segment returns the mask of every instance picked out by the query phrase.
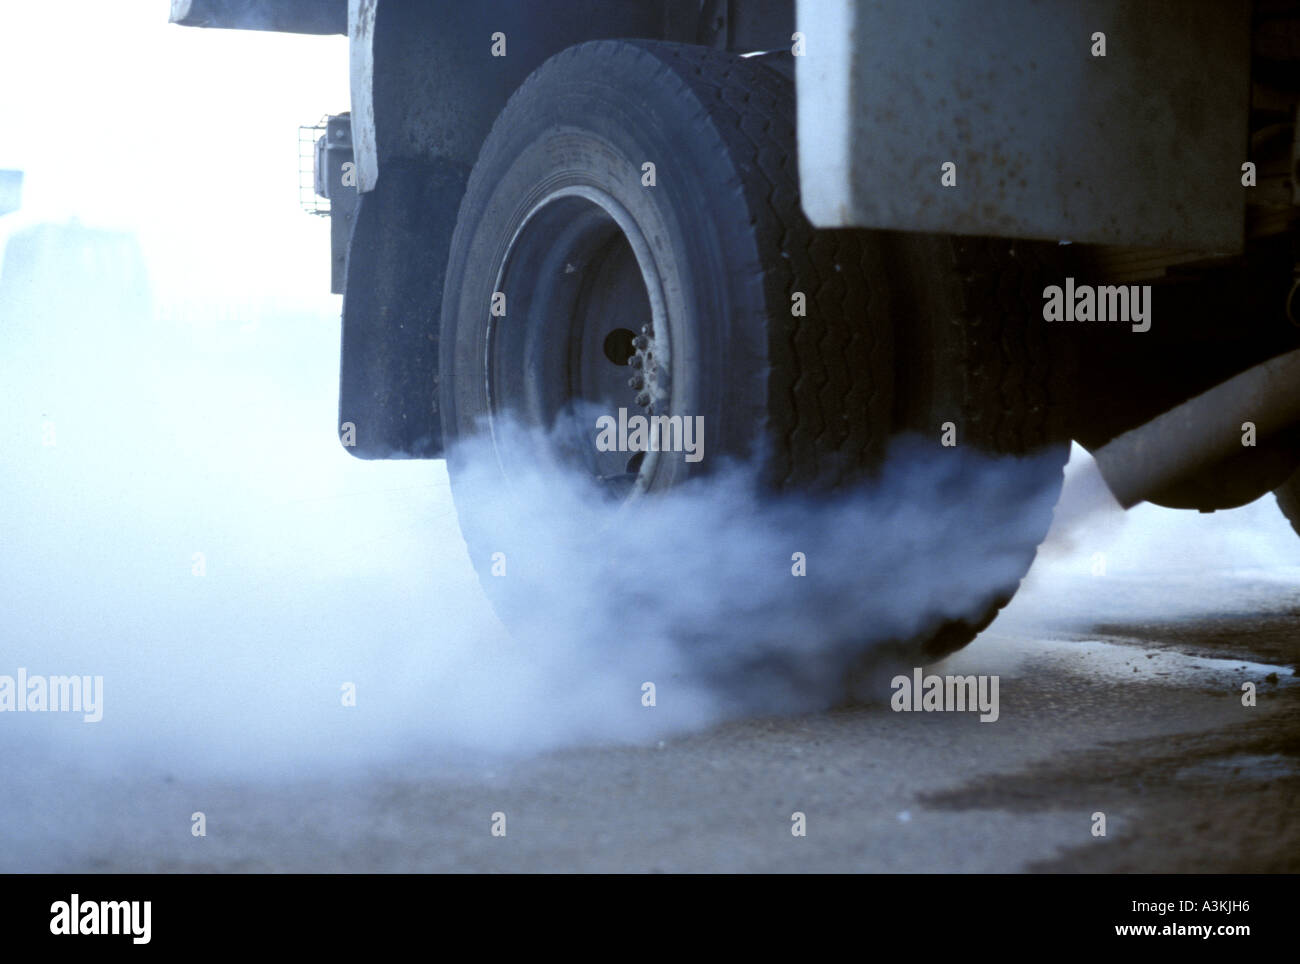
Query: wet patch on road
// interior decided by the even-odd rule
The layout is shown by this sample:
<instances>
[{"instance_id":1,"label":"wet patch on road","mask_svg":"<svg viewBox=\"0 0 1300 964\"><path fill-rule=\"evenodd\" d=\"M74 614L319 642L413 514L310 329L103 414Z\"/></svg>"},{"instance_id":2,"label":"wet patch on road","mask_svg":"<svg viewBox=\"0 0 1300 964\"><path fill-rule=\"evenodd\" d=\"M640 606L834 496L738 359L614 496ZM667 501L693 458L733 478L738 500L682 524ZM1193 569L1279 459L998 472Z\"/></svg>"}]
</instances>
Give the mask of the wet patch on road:
<instances>
[{"instance_id":1,"label":"wet patch on road","mask_svg":"<svg viewBox=\"0 0 1300 964\"><path fill-rule=\"evenodd\" d=\"M1175 689L1242 700L1242 682L1254 682L1259 709L1241 707L1250 717L1238 723L1208 716L1198 730L1107 741L1008 772L987 774L954 787L918 794L916 809L1054 814L1078 825L1078 842L1051 858L1030 862L1026 870L1057 872L1300 872L1300 676L1300 608L1289 606L1264 612L1228 611L1193 619L1107 621L1045 642L1041 650L1021 649L1031 666L1065 669L1088 683L1133 684L1134 692ZM1093 836L1093 813L1106 813L1107 836Z\"/></svg>"},{"instance_id":2,"label":"wet patch on road","mask_svg":"<svg viewBox=\"0 0 1300 964\"><path fill-rule=\"evenodd\" d=\"M1097 624L1089 628L1088 635L1124 642L1136 639L1143 645L1166 650L1175 650L1190 655L1223 659L1246 658L1277 664L1291 664L1291 672L1300 653L1300 607L1288 610L1264 613L1235 612L1218 614L1191 619Z\"/></svg>"}]
</instances>

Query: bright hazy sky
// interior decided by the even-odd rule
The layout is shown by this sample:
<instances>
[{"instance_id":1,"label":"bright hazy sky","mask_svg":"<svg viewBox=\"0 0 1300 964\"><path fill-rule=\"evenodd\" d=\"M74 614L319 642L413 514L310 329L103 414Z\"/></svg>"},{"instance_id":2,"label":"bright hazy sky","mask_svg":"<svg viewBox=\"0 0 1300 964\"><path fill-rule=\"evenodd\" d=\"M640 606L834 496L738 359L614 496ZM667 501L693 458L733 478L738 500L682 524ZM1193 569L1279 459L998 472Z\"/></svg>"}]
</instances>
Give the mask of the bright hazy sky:
<instances>
[{"instance_id":1,"label":"bright hazy sky","mask_svg":"<svg viewBox=\"0 0 1300 964\"><path fill-rule=\"evenodd\" d=\"M329 307L328 221L302 213L298 201L297 125L348 109L346 38L186 28L168 24L168 0L60 0L56 3L6 1L0 38L0 167L25 170L22 210L0 219L0 244L15 230L38 222L76 217L88 225L136 230L146 251L155 297L162 302L271 300Z\"/></svg>"}]
</instances>

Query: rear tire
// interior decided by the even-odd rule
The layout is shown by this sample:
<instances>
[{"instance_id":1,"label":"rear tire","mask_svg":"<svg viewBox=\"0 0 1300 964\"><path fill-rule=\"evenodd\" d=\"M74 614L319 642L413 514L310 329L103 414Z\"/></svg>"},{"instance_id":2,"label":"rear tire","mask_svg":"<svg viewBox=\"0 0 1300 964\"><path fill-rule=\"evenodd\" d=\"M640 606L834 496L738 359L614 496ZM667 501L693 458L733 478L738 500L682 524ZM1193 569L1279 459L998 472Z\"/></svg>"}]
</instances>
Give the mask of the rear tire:
<instances>
[{"instance_id":1,"label":"rear tire","mask_svg":"<svg viewBox=\"0 0 1300 964\"><path fill-rule=\"evenodd\" d=\"M477 426L510 408L525 421L550 427L566 399L533 398L512 389L511 379L534 377L521 366L481 379L484 345L505 335L510 323L494 322L487 309L499 282L509 311L523 312L515 326L544 323L547 312L577 315L595 298L601 310L584 320L637 334L650 313L668 330L647 333L670 353L668 411L704 415L714 439L709 457L763 455L765 481L779 488L831 487L856 479L878 464L890 431L893 360L882 253L861 231L813 231L799 207L795 165L792 86L779 72L760 62L707 49L661 43L600 41L572 47L541 66L511 99L485 143L470 179L452 242L440 343L442 416L448 442L474 434ZM660 490L705 470L707 464L670 460L645 487ZM640 390L596 384L586 401L635 407ZM525 347L563 353L567 336L594 335L603 344L609 333L578 324L548 344ZM583 361L552 356L554 375L575 382ZM554 264L567 274L558 282L539 285L536 276ZM656 186L642 184L646 162L656 164ZM791 314L797 293L807 299L803 314ZM632 295L638 269L646 291Z\"/></svg>"},{"instance_id":2,"label":"rear tire","mask_svg":"<svg viewBox=\"0 0 1300 964\"><path fill-rule=\"evenodd\" d=\"M907 234L893 236L890 244L891 282L896 303L907 307L898 313L896 339L899 367L896 382L896 430L940 441L946 432L958 445L997 455L1036 456L1025 464L1027 492L1040 488L1059 490L1069 452L1059 395L1071 376L1065 363L1070 356L1051 343L1040 315L1043 288L1061 268L1056 244L992 238ZM1015 593L1050 525L1052 513L1040 511L1029 523L1035 537L1025 542L1018 579L999 588L985 609L973 618L945 622L921 647L926 660L937 660L963 647L988 626Z\"/></svg>"},{"instance_id":3,"label":"rear tire","mask_svg":"<svg viewBox=\"0 0 1300 964\"><path fill-rule=\"evenodd\" d=\"M771 57L743 58L703 48L651 42L600 41L571 48L542 65L514 95L488 136L469 180L451 245L440 337L440 407L456 506L471 557L505 620L531 609L520 580L491 578L493 504L509 490L512 469L558 455L624 496L679 486L728 457L756 462L769 491L822 492L850 486L878 470L891 434L914 430L938 447L941 419L959 422L963 446L1024 455L1048 445L1046 372L1029 341L1025 304L1007 311L1009 268L986 248L961 239L927 239L948 253L938 261L906 240L884 232L814 230L800 210L796 164L793 84ZM500 475L470 480L458 443L497 429L509 417L551 432L579 402L606 413L622 408L704 417L711 433L707 460L696 464L670 453L625 466L589 453L571 432L545 453L495 448ZM874 650L913 664L940 657L968 642L1012 595L1051 519L1040 491L1059 485L1066 446L1057 444L1046 457L1030 460L1031 484L1005 495L1008 504L1039 491L1016 577L993 589L971 619L952 620ZM650 370L649 353L660 367L653 387L623 388L620 380ZM639 333L638 371L615 364ZM645 162L655 163L656 186L643 184ZM505 317L490 312L496 293L504 295ZM895 341L901 338L910 352L895 365ZM863 533L863 566L869 563L871 533ZM942 581L945 559L934 559L934 579ZM908 380L924 366L924 388Z\"/></svg>"}]
</instances>

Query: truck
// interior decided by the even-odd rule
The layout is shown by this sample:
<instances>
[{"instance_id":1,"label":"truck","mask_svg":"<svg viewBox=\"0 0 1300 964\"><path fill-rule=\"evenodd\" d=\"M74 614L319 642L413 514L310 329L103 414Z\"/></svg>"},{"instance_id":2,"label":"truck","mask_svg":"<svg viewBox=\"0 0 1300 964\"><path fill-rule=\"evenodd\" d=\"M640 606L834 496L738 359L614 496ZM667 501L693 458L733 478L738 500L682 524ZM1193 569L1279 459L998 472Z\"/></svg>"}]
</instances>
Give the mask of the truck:
<instances>
[{"instance_id":1,"label":"truck","mask_svg":"<svg viewBox=\"0 0 1300 964\"><path fill-rule=\"evenodd\" d=\"M1038 486L1058 491L1071 442L1090 450L1117 499L1208 512L1243 505L1271 492L1300 533L1300 4L1288 0L264 0L173 0L171 19L182 26L346 35L350 48L350 106L310 129L312 188L331 219L331 290L342 295L339 440L360 459L446 459L470 558L486 577L494 545L480 537L484 512L511 493L511 474L550 459L578 468L634 512L655 513L654 496L706 474L723 456L753 461L770 491L823 497L874 476L900 434L1026 461ZM710 458L693 460L671 446L628 450L553 430L576 408L707 426ZM928 623L905 643L916 661L935 661L968 643L1008 601L1035 556L1030 536L1014 577L989 588L977 611ZM496 448L496 477L467 479L456 453L461 442L484 437ZM507 418L547 430L525 445L501 429ZM1001 496L1014 511L1025 490L1012 486ZM1052 518L1041 512L1031 527L1041 541Z\"/></svg>"}]
</instances>

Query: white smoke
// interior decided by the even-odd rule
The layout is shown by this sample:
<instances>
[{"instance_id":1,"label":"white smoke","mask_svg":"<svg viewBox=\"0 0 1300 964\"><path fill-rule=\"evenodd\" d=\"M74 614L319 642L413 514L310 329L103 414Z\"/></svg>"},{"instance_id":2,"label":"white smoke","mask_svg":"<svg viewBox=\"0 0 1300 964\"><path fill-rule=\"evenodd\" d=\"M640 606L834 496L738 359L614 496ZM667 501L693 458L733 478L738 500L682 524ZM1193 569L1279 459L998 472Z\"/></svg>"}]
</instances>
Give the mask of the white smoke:
<instances>
[{"instance_id":1,"label":"white smoke","mask_svg":"<svg viewBox=\"0 0 1300 964\"><path fill-rule=\"evenodd\" d=\"M506 554L500 588L518 604L506 633L481 589L458 531L443 463L364 463L349 458L333 435L337 347L318 333L331 319L284 316L197 340L176 325L151 324L105 290L85 291L53 310L10 277L0 309L5 330L0 373L17 398L4 443L0 606L8 614L0 645L0 673L104 675L104 721L88 726L58 714L4 714L0 738L13 750L82 755L111 767L139 758L176 769L275 769L381 761L415 752L517 754L588 741L643 740L741 714L822 707L841 697L843 671L861 654L953 618L970 617L1015 582L1052 506L1053 490L1027 483L1026 464L903 439L881 477L856 493L823 500L764 497L741 465L614 517L583 478L554 471L518 478L485 518L488 549ZM495 457L478 442L466 448L463 492L485 491ZM655 706L642 705L646 682L655 684ZM79 345L62 349L68 332L81 332ZM356 706L343 705L347 685L355 687ZM800 552L808 575L792 575Z\"/></svg>"},{"instance_id":2,"label":"white smoke","mask_svg":"<svg viewBox=\"0 0 1300 964\"><path fill-rule=\"evenodd\" d=\"M12 759L62 759L88 765L263 773L317 772L433 754L443 759L525 754L594 742L648 741L736 716L817 709L842 698L844 673L861 655L915 662L892 646L949 619L972 618L1014 585L1051 513L1056 492L1033 460L995 459L917 439L899 439L883 472L859 491L820 499L763 495L744 465L719 466L713 476L616 515L590 482L552 469L514 477L510 497L491 498L476 552L504 554L505 576L484 578L502 599L513 633L505 631L480 585L459 530L444 462L358 462L340 448L336 435L337 319L267 306L247 307L229 322L178 321L121 285L139 254L126 235L69 227L17 235L0 278L0 379L10 392L0 479L0 673L103 675L104 721L86 725L70 714L0 714L0 742ZM1210 517L1146 508L1118 516L1087 477L1089 459L1077 449L1056 526L1009 618L1082 627L1104 615L1203 613L1234 574L1293 574L1300 546L1271 501ZM493 492L496 458L479 442L465 448L459 497ZM32 273L21 255L34 237L47 247L57 270ZM99 252L98 269L76 269L71 255L89 244ZM1122 591L1165 579L1160 595ZM500 444L521 447L534 441L503 433ZM655 684L655 706L643 706L644 683ZM1097 552L1108 564L1102 578L1090 571Z\"/></svg>"}]
</instances>

